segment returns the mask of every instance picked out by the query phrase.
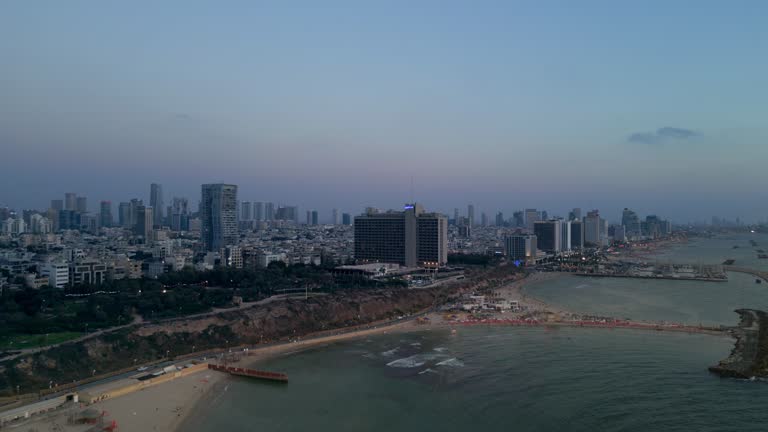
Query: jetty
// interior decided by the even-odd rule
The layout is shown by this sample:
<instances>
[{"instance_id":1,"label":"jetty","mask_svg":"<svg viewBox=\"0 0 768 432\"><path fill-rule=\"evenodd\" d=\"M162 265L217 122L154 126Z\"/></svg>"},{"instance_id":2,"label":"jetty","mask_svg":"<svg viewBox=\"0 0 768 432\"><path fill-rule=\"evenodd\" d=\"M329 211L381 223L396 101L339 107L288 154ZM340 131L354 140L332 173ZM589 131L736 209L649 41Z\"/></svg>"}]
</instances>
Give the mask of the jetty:
<instances>
[{"instance_id":1,"label":"jetty","mask_svg":"<svg viewBox=\"0 0 768 432\"><path fill-rule=\"evenodd\" d=\"M768 315L765 311L750 309L739 309L735 311L741 316L739 326L731 330L731 334L736 338L736 343L729 357L719 362L718 365L709 367L709 371L723 377L728 377L748 379L755 377L768 377Z\"/></svg>"},{"instance_id":2,"label":"jetty","mask_svg":"<svg viewBox=\"0 0 768 432\"><path fill-rule=\"evenodd\" d=\"M208 363L208 369L228 373L231 375L239 376L286 383L288 382L288 378L287 374L275 372L263 371L240 367L233 367Z\"/></svg>"}]
</instances>

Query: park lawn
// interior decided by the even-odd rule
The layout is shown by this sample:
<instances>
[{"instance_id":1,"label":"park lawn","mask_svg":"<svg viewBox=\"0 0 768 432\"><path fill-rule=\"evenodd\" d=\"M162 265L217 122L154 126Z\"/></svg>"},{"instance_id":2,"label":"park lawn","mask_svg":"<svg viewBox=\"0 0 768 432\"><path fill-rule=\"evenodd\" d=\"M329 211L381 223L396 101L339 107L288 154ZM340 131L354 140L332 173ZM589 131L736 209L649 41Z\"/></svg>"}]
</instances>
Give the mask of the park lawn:
<instances>
[{"instance_id":1,"label":"park lawn","mask_svg":"<svg viewBox=\"0 0 768 432\"><path fill-rule=\"evenodd\" d=\"M78 332L57 332L59 333L39 334L18 334L7 336L0 336L0 350L11 350L33 348L56 344L80 337L84 333Z\"/></svg>"}]
</instances>

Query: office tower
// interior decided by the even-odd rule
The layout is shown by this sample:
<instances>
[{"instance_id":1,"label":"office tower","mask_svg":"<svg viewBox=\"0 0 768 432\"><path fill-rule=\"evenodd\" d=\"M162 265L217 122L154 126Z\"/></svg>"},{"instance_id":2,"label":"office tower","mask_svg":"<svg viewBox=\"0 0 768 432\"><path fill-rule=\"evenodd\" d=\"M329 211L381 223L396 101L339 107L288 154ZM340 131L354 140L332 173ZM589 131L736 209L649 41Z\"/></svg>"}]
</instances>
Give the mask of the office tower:
<instances>
[{"instance_id":1,"label":"office tower","mask_svg":"<svg viewBox=\"0 0 768 432\"><path fill-rule=\"evenodd\" d=\"M319 221L319 218L318 211L314 210L311 213L311 219L312 225L318 225Z\"/></svg>"},{"instance_id":2,"label":"office tower","mask_svg":"<svg viewBox=\"0 0 768 432\"><path fill-rule=\"evenodd\" d=\"M312 223L312 217L311 212L312 211L308 210L306 212L306 225L311 225Z\"/></svg>"},{"instance_id":3,"label":"office tower","mask_svg":"<svg viewBox=\"0 0 768 432\"><path fill-rule=\"evenodd\" d=\"M275 218L275 212L274 203L270 202L267 202L264 207L265 211L264 215L265 215L264 221L273 221Z\"/></svg>"},{"instance_id":4,"label":"office tower","mask_svg":"<svg viewBox=\"0 0 768 432\"><path fill-rule=\"evenodd\" d=\"M539 220L539 214L536 209L525 209L525 225L528 230L532 232L534 231L534 226L535 222Z\"/></svg>"},{"instance_id":5,"label":"office tower","mask_svg":"<svg viewBox=\"0 0 768 432\"><path fill-rule=\"evenodd\" d=\"M348 213L343 213L342 216L342 224L345 225L351 225L351 220L352 222L351 215Z\"/></svg>"},{"instance_id":6,"label":"office tower","mask_svg":"<svg viewBox=\"0 0 768 432\"><path fill-rule=\"evenodd\" d=\"M189 221L188 200L185 198L174 197L172 203L170 217L170 223L172 231L189 231Z\"/></svg>"},{"instance_id":7,"label":"office tower","mask_svg":"<svg viewBox=\"0 0 768 432\"><path fill-rule=\"evenodd\" d=\"M595 247L600 246L601 242L600 236L601 226L600 228L601 220L598 210L591 210L584 219L584 245L588 247Z\"/></svg>"},{"instance_id":8,"label":"office tower","mask_svg":"<svg viewBox=\"0 0 768 432\"><path fill-rule=\"evenodd\" d=\"M202 189L202 197L200 209L201 223L201 238L206 251L217 251L226 246L237 245L238 236L237 223L237 186L228 184L203 184Z\"/></svg>"},{"instance_id":9,"label":"office tower","mask_svg":"<svg viewBox=\"0 0 768 432\"><path fill-rule=\"evenodd\" d=\"M469 204L467 209L467 213L468 223L470 226L474 226L475 221L474 214L474 205L470 204Z\"/></svg>"},{"instance_id":10,"label":"office tower","mask_svg":"<svg viewBox=\"0 0 768 432\"><path fill-rule=\"evenodd\" d=\"M87 198L85 197L76 197L76 211L79 213L86 213L88 212L87 207Z\"/></svg>"},{"instance_id":11,"label":"office tower","mask_svg":"<svg viewBox=\"0 0 768 432\"><path fill-rule=\"evenodd\" d=\"M504 216L502 212L498 212L496 215L495 220L495 225L500 227L505 225Z\"/></svg>"},{"instance_id":12,"label":"office tower","mask_svg":"<svg viewBox=\"0 0 768 432\"><path fill-rule=\"evenodd\" d=\"M64 202L65 201L56 199L57 200L51 200L51 203L50 208L56 210L56 211L63 210L64 208Z\"/></svg>"},{"instance_id":13,"label":"office tower","mask_svg":"<svg viewBox=\"0 0 768 432\"><path fill-rule=\"evenodd\" d=\"M409 267L441 265L447 264L447 219L442 215L435 213L425 213L423 207L418 204L406 205L404 211L371 212L354 218L355 245L355 258L362 261L396 263Z\"/></svg>"},{"instance_id":14,"label":"office tower","mask_svg":"<svg viewBox=\"0 0 768 432\"><path fill-rule=\"evenodd\" d=\"M264 203L262 202L255 202L253 206L253 214L254 220L258 222L264 220Z\"/></svg>"},{"instance_id":15,"label":"office tower","mask_svg":"<svg viewBox=\"0 0 768 432\"><path fill-rule=\"evenodd\" d=\"M640 221L636 213L628 208L624 208L622 215L622 226L624 226L626 234L631 237L634 237L642 235Z\"/></svg>"},{"instance_id":16,"label":"office tower","mask_svg":"<svg viewBox=\"0 0 768 432\"><path fill-rule=\"evenodd\" d=\"M138 218L138 209L140 206L144 206L143 201L135 198L130 200L129 223L129 227L133 228L137 224Z\"/></svg>"},{"instance_id":17,"label":"office tower","mask_svg":"<svg viewBox=\"0 0 768 432\"><path fill-rule=\"evenodd\" d=\"M505 237L505 253L510 260L517 260L529 262L535 261L538 247L537 244L537 237L534 235L513 235Z\"/></svg>"},{"instance_id":18,"label":"office tower","mask_svg":"<svg viewBox=\"0 0 768 432\"><path fill-rule=\"evenodd\" d=\"M569 251L572 249L571 240L571 233L572 225L571 221L560 220L561 231L560 234L560 251Z\"/></svg>"},{"instance_id":19,"label":"office tower","mask_svg":"<svg viewBox=\"0 0 768 432\"><path fill-rule=\"evenodd\" d=\"M513 226L517 228L520 228L525 227L525 213L521 211L517 211L513 213Z\"/></svg>"},{"instance_id":20,"label":"office tower","mask_svg":"<svg viewBox=\"0 0 768 432\"><path fill-rule=\"evenodd\" d=\"M488 217L486 213L485 212L481 212L481 226L484 227L488 226Z\"/></svg>"},{"instance_id":21,"label":"office tower","mask_svg":"<svg viewBox=\"0 0 768 432\"><path fill-rule=\"evenodd\" d=\"M146 244L152 239L152 231L154 222L153 207L140 205L137 208L136 222L134 226L134 235L143 237Z\"/></svg>"},{"instance_id":22,"label":"office tower","mask_svg":"<svg viewBox=\"0 0 768 432\"><path fill-rule=\"evenodd\" d=\"M570 241L572 250L576 250L583 249L584 245L584 225L581 220L572 220L571 223L571 239Z\"/></svg>"},{"instance_id":23,"label":"office tower","mask_svg":"<svg viewBox=\"0 0 768 432\"><path fill-rule=\"evenodd\" d=\"M71 193L65 193L64 208L66 210L76 211L77 207L77 193L73 193L69 192Z\"/></svg>"},{"instance_id":24,"label":"office tower","mask_svg":"<svg viewBox=\"0 0 768 432\"><path fill-rule=\"evenodd\" d=\"M113 223L112 208L111 201L100 201L100 225L103 227L111 227Z\"/></svg>"},{"instance_id":25,"label":"office tower","mask_svg":"<svg viewBox=\"0 0 768 432\"><path fill-rule=\"evenodd\" d=\"M120 226L124 228L131 228L130 220L131 222L131 206L129 202L120 202L118 206L118 221Z\"/></svg>"},{"instance_id":26,"label":"office tower","mask_svg":"<svg viewBox=\"0 0 768 432\"><path fill-rule=\"evenodd\" d=\"M332 224L334 225L338 225L340 221L339 220L339 210L334 208L332 211Z\"/></svg>"},{"instance_id":27,"label":"office tower","mask_svg":"<svg viewBox=\"0 0 768 432\"><path fill-rule=\"evenodd\" d=\"M80 225L80 214L73 210L62 210L58 212L58 226L59 230L65 230L78 229Z\"/></svg>"},{"instance_id":28,"label":"office tower","mask_svg":"<svg viewBox=\"0 0 768 432\"><path fill-rule=\"evenodd\" d=\"M155 183L151 183L150 200L150 205L153 210L153 225L159 227L163 226L163 209L164 209L162 185Z\"/></svg>"},{"instance_id":29,"label":"office tower","mask_svg":"<svg viewBox=\"0 0 768 432\"><path fill-rule=\"evenodd\" d=\"M241 211L240 220L243 221L248 221L252 220L252 203L248 201L243 201L241 204Z\"/></svg>"},{"instance_id":30,"label":"office tower","mask_svg":"<svg viewBox=\"0 0 768 432\"><path fill-rule=\"evenodd\" d=\"M538 249L551 253L556 253L561 251L561 246L560 242L561 236L561 228L559 220L549 220L547 221L536 221L534 224L534 232L537 238L537 245Z\"/></svg>"},{"instance_id":31,"label":"office tower","mask_svg":"<svg viewBox=\"0 0 768 432\"><path fill-rule=\"evenodd\" d=\"M453 223L454 225L458 225L459 219L459 210L458 208L454 208L454 214Z\"/></svg>"},{"instance_id":32,"label":"office tower","mask_svg":"<svg viewBox=\"0 0 768 432\"><path fill-rule=\"evenodd\" d=\"M582 213L581 208L573 208L571 212L569 212L569 220L573 221L576 220L581 221L582 219Z\"/></svg>"},{"instance_id":33,"label":"office tower","mask_svg":"<svg viewBox=\"0 0 768 432\"><path fill-rule=\"evenodd\" d=\"M291 221L298 223L298 208L295 206L279 206L274 213L274 220Z\"/></svg>"}]
</instances>

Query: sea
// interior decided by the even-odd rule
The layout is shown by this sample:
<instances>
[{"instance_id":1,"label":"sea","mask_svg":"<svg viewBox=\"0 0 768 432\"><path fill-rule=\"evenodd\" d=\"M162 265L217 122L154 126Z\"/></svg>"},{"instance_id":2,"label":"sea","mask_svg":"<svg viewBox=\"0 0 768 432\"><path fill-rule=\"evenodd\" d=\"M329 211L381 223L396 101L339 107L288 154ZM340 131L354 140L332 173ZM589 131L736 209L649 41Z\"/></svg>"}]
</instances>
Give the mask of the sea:
<instances>
[{"instance_id":1,"label":"sea","mask_svg":"<svg viewBox=\"0 0 768 432\"><path fill-rule=\"evenodd\" d=\"M719 378L706 369L728 355L734 344L730 337L621 329L571 328L460 327L455 334L446 329L387 334L335 343L265 360L255 366L265 369L286 372L291 378L287 385L230 378L211 396L185 429L195 432L250 431L660 431L768 431L768 382ZM728 282L653 281L566 276L526 286L526 293L571 311L644 320L727 325L735 325L739 319L733 310L740 307L768 308L768 283L756 284L753 276L730 273ZM749 239L768 247L768 234L730 234L708 239L697 239L668 248L652 259L695 264L718 264L729 258L744 266L768 270L768 260L758 260Z\"/></svg>"}]
</instances>

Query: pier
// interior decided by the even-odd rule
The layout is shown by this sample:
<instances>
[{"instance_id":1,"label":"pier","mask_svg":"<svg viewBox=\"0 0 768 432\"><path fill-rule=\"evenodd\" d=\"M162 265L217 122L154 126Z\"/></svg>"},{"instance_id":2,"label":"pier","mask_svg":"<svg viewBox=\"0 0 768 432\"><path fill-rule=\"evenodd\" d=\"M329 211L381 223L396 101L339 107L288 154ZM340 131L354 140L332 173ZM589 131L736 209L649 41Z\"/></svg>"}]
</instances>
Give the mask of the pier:
<instances>
[{"instance_id":1,"label":"pier","mask_svg":"<svg viewBox=\"0 0 768 432\"><path fill-rule=\"evenodd\" d=\"M240 367L232 367L212 364L208 363L208 369L228 373L232 375L241 376L260 379L281 382L288 383L288 378L287 374L267 371L262 371Z\"/></svg>"},{"instance_id":2,"label":"pier","mask_svg":"<svg viewBox=\"0 0 768 432\"><path fill-rule=\"evenodd\" d=\"M724 271L729 271L743 273L752 275L761 279L768 282L768 272L758 270L744 267L734 266L723 266Z\"/></svg>"}]
</instances>

